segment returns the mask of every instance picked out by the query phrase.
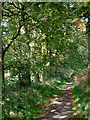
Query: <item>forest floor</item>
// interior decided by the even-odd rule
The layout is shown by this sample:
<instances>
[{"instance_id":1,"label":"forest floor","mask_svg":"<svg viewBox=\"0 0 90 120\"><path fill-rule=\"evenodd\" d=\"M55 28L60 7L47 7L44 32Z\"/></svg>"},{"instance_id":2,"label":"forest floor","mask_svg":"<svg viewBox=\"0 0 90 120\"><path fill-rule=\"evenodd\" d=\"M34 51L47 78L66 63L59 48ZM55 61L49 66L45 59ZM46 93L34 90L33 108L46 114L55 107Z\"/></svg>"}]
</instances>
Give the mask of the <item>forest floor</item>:
<instances>
[{"instance_id":1,"label":"forest floor","mask_svg":"<svg viewBox=\"0 0 90 120\"><path fill-rule=\"evenodd\" d=\"M88 103L89 99L88 95L89 87L87 87L87 74L86 72L82 72L78 74L75 75L74 79L69 78L73 81L72 82L65 79L65 80L60 78L60 77L49 80L44 83L36 84L38 83L33 83L29 85L29 83L24 86L21 87L17 82L15 83L8 82L9 84L3 90L3 95L2 114L2 120L65 120L88 120Z\"/></svg>"},{"instance_id":2,"label":"forest floor","mask_svg":"<svg viewBox=\"0 0 90 120\"><path fill-rule=\"evenodd\" d=\"M55 99L53 103L51 103L51 105L46 109L48 109L48 113L47 111L45 115L44 113L45 116L41 117L41 120L61 120L66 119L64 120L71 118L69 117L73 116L72 104L73 100L72 95L73 97L72 86L72 82L70 81L66 83L65 87L62 91L60 95Z\"/></svg>"}]
</instances>

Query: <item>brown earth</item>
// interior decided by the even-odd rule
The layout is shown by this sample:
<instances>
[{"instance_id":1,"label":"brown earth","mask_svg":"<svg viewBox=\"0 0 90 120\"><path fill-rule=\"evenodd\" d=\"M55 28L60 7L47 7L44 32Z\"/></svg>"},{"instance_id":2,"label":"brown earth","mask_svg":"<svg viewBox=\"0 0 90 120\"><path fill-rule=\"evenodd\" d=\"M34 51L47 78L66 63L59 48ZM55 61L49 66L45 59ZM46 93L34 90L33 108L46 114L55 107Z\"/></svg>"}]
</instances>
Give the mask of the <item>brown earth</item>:
<instances>
[{"instance_id":1,"label":"brown earth","mask_svg":"<svg viewBox=\"0 0 90 120\"><path fill-rule=\"evenodd\" d=\"M70 80L65 86L65 87L62 91L60 95L58 97L51 105L47 107L47 114L46 112L42 118L41 116L41 120L64 120L65 119L66 120L70 118L72 116L73 116L72 104L73 100L73 99L72 84Z\"/></svg>"}]
</instances>

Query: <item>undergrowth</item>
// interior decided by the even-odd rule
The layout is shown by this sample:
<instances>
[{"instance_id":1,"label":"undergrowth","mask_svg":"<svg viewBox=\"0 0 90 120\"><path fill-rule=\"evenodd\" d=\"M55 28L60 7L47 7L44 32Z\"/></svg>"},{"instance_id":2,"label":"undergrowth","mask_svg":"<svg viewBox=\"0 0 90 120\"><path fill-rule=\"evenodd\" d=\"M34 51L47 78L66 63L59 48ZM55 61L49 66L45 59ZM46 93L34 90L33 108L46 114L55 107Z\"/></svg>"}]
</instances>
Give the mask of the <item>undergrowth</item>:
<instances>
[{"instance_id":1,"label":"undergrowth","mask_svg":"<svg viewBox=\"0 0 90 120\"><path fill-rule=\"evenodd\" d=\"M84 74L80 76L79 77L78 79L77 77L77 82L73 81L73 87L74 101L73 108L74 112L73 116L74 114L74 118L78 119L77 118L84 120L84 119L88 119L88 99L89 101L88 94L88 89L87 80Z\"/></svg>"},{"instance_id":2,"label":"undergrowth","mask_svg":"<svg viewBox=\"0 0 90 120\"><path fill-rule=\"evenodd\" d=\"M20 87L20 86L12 84L12 86L8 85L8 87L7 85L5 91L3 95L3 99L2 112L2 120L32 120L39 119L38 115L43 113L44 111L45 110L41 109L43 105L49 104L50 100L50 98L54 96L55 95L59 95L61 91L64 86L65 82L64 79L61 83L60 81L61 81L60 77L57 81L55 79L53 83L49 81L48 82L43 84L39 84L33 83L27 87L27 86ZM49 102L48 100L49 98Z\"/></svg>"}]
</instances>

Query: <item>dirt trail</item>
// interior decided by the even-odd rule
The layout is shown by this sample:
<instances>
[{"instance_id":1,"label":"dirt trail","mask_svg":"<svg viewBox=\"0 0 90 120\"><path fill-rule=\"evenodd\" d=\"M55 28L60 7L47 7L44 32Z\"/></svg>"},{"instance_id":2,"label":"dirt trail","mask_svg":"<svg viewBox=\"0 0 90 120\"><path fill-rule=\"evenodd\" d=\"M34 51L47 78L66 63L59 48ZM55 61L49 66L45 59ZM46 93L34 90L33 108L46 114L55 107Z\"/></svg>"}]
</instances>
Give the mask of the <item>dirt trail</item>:
<instances>
[{"instance_id":1,"label":"dirt trail","mask_svg":"<svg viewBox=\"0 0 90 120\"><path fill-rule=\"evenodd\" d=\"M48 107L49 111L45 116L40 119L42 120L65 120L63 119L67 120L71 115L72 117L73 112L72 107L72 87L71 89L72 85L71 81L69 81L66 85L64 89L63 88L61 95L60 93L60 97L59 95L58 98L49 108Z\"/></svg>"}]
</instances>

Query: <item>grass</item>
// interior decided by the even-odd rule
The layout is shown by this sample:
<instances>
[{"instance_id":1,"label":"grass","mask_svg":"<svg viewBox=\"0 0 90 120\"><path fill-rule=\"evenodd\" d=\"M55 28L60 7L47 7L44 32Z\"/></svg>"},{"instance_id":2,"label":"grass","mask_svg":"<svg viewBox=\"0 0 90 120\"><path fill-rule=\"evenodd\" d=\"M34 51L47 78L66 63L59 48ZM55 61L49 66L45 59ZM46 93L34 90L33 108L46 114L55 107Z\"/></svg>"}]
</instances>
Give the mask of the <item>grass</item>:
<instances>
[{"instance_id":1,"label":"grass","mask_svg":"<svg viewBox=\"0 0 90 120\"><path fill-rule=\"evenodd\" d=\"M74 114L73 114L75 118L84 119L82 120L87 119L88 119L88 100L89 102L88 91L87 80L84 74L80 76L81 77L77 79L77 84L74 80L73 85L73 90L74 98L74 102L73 106ZM82 79L83 78L85 79Z\"/></svg>"},{"instance_id":2,"label":"grass","mask_svg":"<svg viewBox=\"0 0 90 120\"><path fill-rule=\"evenodd\" d=\"M39 84L33 83L29 86L28 87L26 86L22 87L22 88L16 84L15 86L14 84L6 86L6 89L3 95L3 99L2 112L2 120L32 120L39 119L39 114L41 114L45 112L46 111L42 109L43 104L44 105L48 105L55 95L59 95L61 91L65 84L65 80L64 79L61 83L60 81L61 81L60 77L58 80L53 80L53 82L47 81L47 82L43 84Z\"/></svg>"}]
</instances>

